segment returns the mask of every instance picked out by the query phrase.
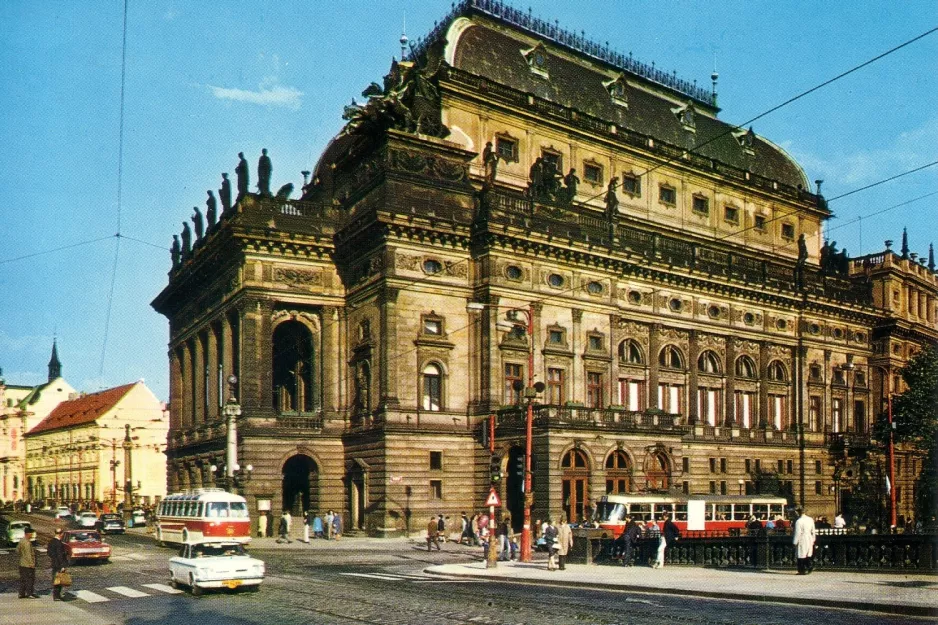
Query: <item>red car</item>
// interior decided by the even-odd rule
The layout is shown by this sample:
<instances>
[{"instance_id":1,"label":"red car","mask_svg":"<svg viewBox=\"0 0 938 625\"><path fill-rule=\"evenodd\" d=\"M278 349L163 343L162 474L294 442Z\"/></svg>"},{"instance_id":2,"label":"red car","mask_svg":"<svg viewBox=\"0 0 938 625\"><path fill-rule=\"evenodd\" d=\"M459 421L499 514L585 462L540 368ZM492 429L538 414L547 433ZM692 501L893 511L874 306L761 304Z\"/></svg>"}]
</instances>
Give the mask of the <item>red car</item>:
<instances>
[{"instance_id":1,"label":"red car","mask_svg":"<svg viewBox=\"0 0 938 625\"><path fill-rule=\"evenodd\" d=\"M100 533L93 530L70 530L63 532L62 538L68 559L69 566L80 560L91 560L107 562L111 555L111 546L104 542Z\"/></svg>"}]
</instances>

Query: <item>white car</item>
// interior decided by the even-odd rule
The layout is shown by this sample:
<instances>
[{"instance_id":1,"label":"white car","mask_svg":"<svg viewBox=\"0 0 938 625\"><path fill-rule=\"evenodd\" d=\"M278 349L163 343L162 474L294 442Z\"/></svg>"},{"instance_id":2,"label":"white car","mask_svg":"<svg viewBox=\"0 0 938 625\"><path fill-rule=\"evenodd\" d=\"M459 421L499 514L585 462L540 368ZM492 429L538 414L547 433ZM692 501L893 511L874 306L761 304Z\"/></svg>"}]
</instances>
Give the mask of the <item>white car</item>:
<instances>
[{"instance_id":1,"label":"white car","mask_svg":"<svg viewBox=\"0 0 938 625\"><path fill-rule=\"evenodd\" d=\"M146 527L146 516L143 510L135 509L132 513L127 525L129 527Z\"/></svg>"},{"instance_id":2,"label":"white car","mask_svg":"<svg viewBox=\"0 0 938 625\"><path fill-rule=\"evenodd\" d=\"M79 514L77 518L77 523L79 527L86 528L95 528L98 521L98 516L94 512L88 511L84 511Z\"/></svg>"},{"instance_id":3,"label":"white car","mask_svg":"<svg viewBox=\"0 0 938 625\"><path fill-rule=\"evenodd\" d=\"M178 556L170 558L170 581L173 588L182 585L189 586L193 595L198 596L207 588L223 588L234 589L242 587L252 591L257 591L264 578L265 572L265 562L248 555L241 544L233 542L212 542L183 545Z\"/></svg>"},{"instance_id":4,"label":"white car","mask_svg":"<svg viewBox=\"0 0 938 625\"><path fill-rule=\"evenodd\" d=\"M63 518L70 517L72 513L70 509L66 506L59 506L56 510L55 515L55 519L59 519Z\"/></svg>"},{"instance_id":5,"label":"white car","mask_svg":"<svg viewBox=\"0 0 938 625\"><path fill-rule=\"evenodd\" d=\"M31 530L31 524L27 521L14 520L4 525L2 539L9 545L16 545L19 541L23 539L26 530Z\"/></svg>"}]
</instances>

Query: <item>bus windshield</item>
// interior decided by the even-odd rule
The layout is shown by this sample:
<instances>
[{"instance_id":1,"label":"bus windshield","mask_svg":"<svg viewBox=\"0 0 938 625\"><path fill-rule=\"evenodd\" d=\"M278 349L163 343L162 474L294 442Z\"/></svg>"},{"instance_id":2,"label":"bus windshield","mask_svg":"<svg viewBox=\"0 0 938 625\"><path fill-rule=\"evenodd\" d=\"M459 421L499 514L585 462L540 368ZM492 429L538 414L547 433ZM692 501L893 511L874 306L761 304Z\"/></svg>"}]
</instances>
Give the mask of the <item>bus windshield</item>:
<instances>
[{"instance_id":1,"label":"bus windshield","mask_svg":"<svg viewBox=\"0 0 938 625\"><path fill-rule=\"evenodd\" d=\"M618 522L623 520L625 515L625 504L609 502L598 502L594 516L594 520L601 522Z\"/></svg>"}]
</instances>

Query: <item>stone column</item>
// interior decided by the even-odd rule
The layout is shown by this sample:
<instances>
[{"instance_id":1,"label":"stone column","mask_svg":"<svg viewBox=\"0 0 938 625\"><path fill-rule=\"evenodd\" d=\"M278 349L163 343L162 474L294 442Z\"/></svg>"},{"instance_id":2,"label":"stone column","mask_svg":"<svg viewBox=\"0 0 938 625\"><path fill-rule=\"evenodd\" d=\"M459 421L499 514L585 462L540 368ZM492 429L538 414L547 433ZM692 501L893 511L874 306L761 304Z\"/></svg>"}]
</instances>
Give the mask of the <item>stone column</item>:
<instances>
[{"instance_id":1,"label":"stone column","mask_svg":"<svg viewBox=\"0 0 938 625\"><path fill-rule=\"evenodd\" d=\"M833 431L832 399L831 380L832 382L831 359L831 350L824 350L824 366L823 370L824 392L822 401L823 405L823 416L821 420L824 424L820 431ZM843 417L843 412L841 412L841 421ZM841 431L843 424L841 422Z\"/></svg>"},{"instance_id":2,"label":"stone column","mask_svg":"<svg viewBox=\"0 0 938 625\"><path fill-rule=\"evenodd\" d=\"M697 330L691 330L689 333L688 360L687 364L688 370L688 424L696 424L700 419L699 406L698 370L699 346L699 335Z\"/></svg>"},{"instance_id":3,"label":"stone column","mask_svg":"<svg viewBox=\"0 0 938 625\"><path fill-rule=\"evenodd\" d=\"M273 415L272 364L272 334L271 329L272 303L266 299L257 298L245 300L240 315L241 326L240 330L241 340L241 372L239 386L242 409L246 416Z\"/></svg>"},{"instance_id":4,"label":"stone column","mask_svg":"<svg viewBox=\"0 0 938 625\"><path fill-rule=\"evenodd\" d=\"M185 389L184 396L184 411L183 424L187 427L192 427L195 422L195 402L196 398L195 389L195 348L193 339L188 339L185 344L185 355L184 380Z\"/></svg>"},{"instance_id":5,"label":"stone column","mask_svg":"<svg viewBox=\"0 0 938 625\"><path fill-rule=\"evenodd\" d=\"M768 384L768 376L767 372L768 368L768 344L764 341L760 341L759 345L760 349L759 354L759 427L766 427L770 424L769 417Z\"/></svg>"},{"instance_id":6,"label":"stone column","mask_svg":"<svg viewBox=\"0 0 938 625\"><path fill-rule=\"evenodd\" d=\"M224 396L219 394L219 373L218 368L220 360L219 355L219 346L218 328L217 324L211 324L208 329L207 342L206 366L209 374L205 377L208 384L208 400L207 413L205 417L207 421L214 421L221 417L220 405Z\"/></svg>"},{"instance_id":7,"label":"stone column","mask_svg":"<svg viewBox=\"0 0 938 625\"><path fill-rule=\"evenodd\" d=\"M206 421L205 406L205 374L206 356L205 349L206 339L204 331L197 333L194 339L193 344L194 351L193 356L193 419L194 425L200 425Z\"/></svg>"},{"instance_id":8,"label":"stone column","mask_svg":"<svg viewBox=\"0 0 938 625\"><path fill-rule=\"evenodd\" d=\"M725 395L724 399L725 411L725 422L727 426L733 427L737 427L738 423L736 415L735 386L736 339L731 336L726 338L725 361L724 365L725 369Z\"/></svg>"},{"instance_id":9,"label":"stone column","mask_svg":"<svg viewBox=\"0 0 938 625\"><path fill-rule=\"evenodd\" d=\"M575 308L571 310L573 325L570 340L571 349L573 353L573 361L571 375L571 398L575 401L581 401L586 404L586 392L584 364L582 356L581 339L580 341L583 311Z\"/></svg>"},{"instance_id":10,"label":"stone column","mask_svg":"<svg viewBox=\"0 0 938 625\"><path fill-rule=\"evenodd\" d=\"M183 425L184 409L184 399L183 362L181 355L185 353L183 346L178 345L169 351L170 371L170 428L174 430L179 428Z\"/></svg>"},{"instance_id":11,"label":"stone column","mask_svg":"<svg viewBox=\"0 0 938 625\"><path fill-rule=\"evenodd\" d=\"M647 356L648 372L648 404L649 408L656 408L660 409L658 394L659 376L659 366L658 353L660 349L660 334L661 324L655 323L649 326L649 347Z\"/></svg>"},{"instance_id":12,"label":"stone column","mask_svg":"<svg viewBox=\"0 0 938 625\"><path fill-rule=\"evenodd\" d=\"M398 288L386 287L379 298L379 305L381 313L380 324L380 363L381 379L379 401L382 410L395 409L399 406L398 391L398 369L404 364L398 361L397 310L397 300L400 292Z\"/></svg>"},{"instance_id":13,"label":"stone column","mask_svg":"<svg viewBox=\"0 0 938 625\"><path fill-rule=\"evenodd\" d=\"M319 359L323 364L322 369L322 392L323 412L327 415L334 415L338 413L341 405L340 381L340 373L345 367L346 353L340 344L340 331L339 308L331 306L325 306L322 311L322 329Z\"/></svg>"}]
</instances>

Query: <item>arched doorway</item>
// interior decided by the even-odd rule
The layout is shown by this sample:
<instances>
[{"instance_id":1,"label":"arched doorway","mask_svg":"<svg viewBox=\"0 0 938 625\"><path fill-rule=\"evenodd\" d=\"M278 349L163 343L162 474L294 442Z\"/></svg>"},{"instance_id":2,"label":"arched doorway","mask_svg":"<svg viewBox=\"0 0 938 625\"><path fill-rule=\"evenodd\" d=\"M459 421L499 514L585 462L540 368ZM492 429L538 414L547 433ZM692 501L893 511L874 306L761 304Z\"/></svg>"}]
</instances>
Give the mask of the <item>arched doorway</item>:
<instances>
[{"instance_id":1,"label":"arched doorway","mask_svg":"<svg viewBox=\"0 0 938 625\"><path fill-rule=\"evenodd\" d=\"M292 457L285 462L282 471L282 498L283 508L289 510L292 515L296 516L310 510L318 510L319 502L319 484L318 467L315 461L307 455L299 454Z\"/></svg>"},{"instance_id":2,"label":"arched doorway","mask_svg":"<svg viewBox=\"0 0 938 625\"><path fill-rule=\"evenodd\" d=\"M589 461L585 452L579 449L571 449L563 457L561 462L562 476L562 507L569 521L576 522L587 516L588 500Z\"/></svg>"},{"instance_id":3,"label":"arched doorway","mask_svg":"<svg viewBox=\"0 0 938 625\"><path fill-rule=\"evenodd\" d=\"M509 450L507 465L503 465L503 469L506 475L504 496L505 502L505 511L510 514L513 530L517 532L522 530L523 526L524 506L524 474L525 456L523 447L513 447Z\"/></svg>"}]
</instances>

